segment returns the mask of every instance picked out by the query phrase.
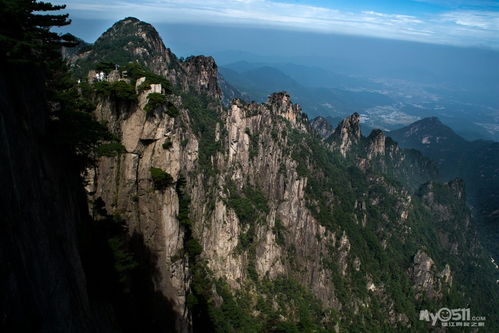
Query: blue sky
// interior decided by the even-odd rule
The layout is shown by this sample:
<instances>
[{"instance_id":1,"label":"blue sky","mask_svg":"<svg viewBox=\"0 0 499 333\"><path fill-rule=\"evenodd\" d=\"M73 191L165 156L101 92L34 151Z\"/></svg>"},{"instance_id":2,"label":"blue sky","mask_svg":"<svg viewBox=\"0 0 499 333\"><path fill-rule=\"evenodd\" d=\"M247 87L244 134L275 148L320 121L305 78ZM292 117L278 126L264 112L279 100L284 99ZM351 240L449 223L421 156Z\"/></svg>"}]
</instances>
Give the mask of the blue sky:
<instances>
[{"instance_id":1,"label":"blue sky","mask_svg":"<svg viewBox=\"0 0 499 333\"><path fill-rule=\"evenodd\" d=\"M241 26L329 33L358 35L423 42L464 46L474 46L499 49L499 0L399 0L395 1L381 0L211 0L148 0L144 1L130 0L70 0L66 1L51 1L55 3L65 3L73 20L86 19L112 21L131 16L154 24L165 23L178 23Z\"/></svg>"}]
</instances>

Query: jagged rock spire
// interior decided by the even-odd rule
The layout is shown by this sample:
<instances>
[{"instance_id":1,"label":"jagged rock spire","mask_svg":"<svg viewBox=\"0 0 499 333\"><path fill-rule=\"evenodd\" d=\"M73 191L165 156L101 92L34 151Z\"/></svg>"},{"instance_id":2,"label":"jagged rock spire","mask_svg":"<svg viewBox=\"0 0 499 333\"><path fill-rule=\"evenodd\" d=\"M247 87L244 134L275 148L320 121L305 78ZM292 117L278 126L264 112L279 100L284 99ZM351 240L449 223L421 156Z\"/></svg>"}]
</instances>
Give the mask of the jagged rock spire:
<instances>
[{"instance_id":1,"label":"jagged rock spire","mask_svg":"<svg viewBox=\"0 0 499 333\"><path fill-rule=\"evenodd\" d=\"M281 91L283 92L277 92L270 95L267 100L266 104L270 105L274 105L278 107L280 109L289 107L291 104L291 100L290 95L285 91Z\"/></svg>"},{"instance_id":2,"label":"jagged rock spire","mask_svg":"<svg viewBox=\"0 0 499 333\"><path fill-rule=\"evenodd\" d=\"M340 136L342 136L347 135L358 139L361 137L360 122L360 115L357 113L353 113L352 115L342 120L335 130L334 134Z\"/></svg>"},{"instance_id":3,"label":"jagged rock spire","mask_svg":"<svg viewBox=\"0 0 499 333\"><path fill-rule=\"evenodd\" d=\"M183 80L185 81L183 85L199 93L205 93L212 97L219 99L221 96L218 80L219 74L217 65L213 57L207 56L194 56L187 58L183 64L186 74L182 76Z\"/></svg>"},{"instance_id":4,"label":"jagged rock spire","mask_svg":"<svg viewBox=\"0 0 499 333\"><path fill-rule=\"evenodd\" d=\"M299 105L291 103L291 97L286 91L274 93L268 97L266 104L271 108L271 111L282 116L287 119L293 124L297 124L298 122L305 115L301 112L301 108Z\"/></svg>"},{"instance_id":5,"label":"jagged rock spire","mask_svg":"<svg viewBox=\"0 0 499 333\"><path fill-rule=\"evenodd\" d=\"M345 157L347 152L353 144L358 142L361 137L360 122L360 115L357 113L355 113L341 121L337 127L332 135L333 146L337 146L339 149L341 154Z\"/></svg>"},{"instance_id":6,"label":"jagged rock spire","mask_svg":"<svg viewBox=\"0 0 499 333\"><path fill-rule=\"evenodd\" d=\"M368 150L368 159L370 159L375 156L380 155L384 155L385 153L385 145L386 137L382 130L378 129L374 129L370 134L368 137L368 143L369 141Z\"/></svg>"}]
</instances>

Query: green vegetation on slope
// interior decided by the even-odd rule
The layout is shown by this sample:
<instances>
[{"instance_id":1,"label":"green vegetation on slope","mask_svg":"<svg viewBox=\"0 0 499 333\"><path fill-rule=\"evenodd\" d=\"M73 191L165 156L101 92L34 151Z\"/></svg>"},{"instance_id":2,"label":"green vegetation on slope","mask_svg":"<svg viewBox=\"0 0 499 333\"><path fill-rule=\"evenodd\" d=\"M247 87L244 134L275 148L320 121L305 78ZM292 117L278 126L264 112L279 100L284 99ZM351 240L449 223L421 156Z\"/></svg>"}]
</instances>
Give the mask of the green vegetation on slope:
<instances>
[{"instance_id":1,"label":"green vegetation on slope","mask_svg":"<svg viewBox=\"0 0 499 333\"><path fill-rule=\"evenodd\" d=\"M200 171L208 176L214 173L215 171L211 162L211 158L220 148L221 143L215 140L215 132L217 123L220 123L220 117L219 110L220 104L208 96L203 94L187 93L182 93L182 103L188 110L192 123L193 130L199 141L199 163Z\"/></svg>"},{"instance_id":2,"label":"green vegetation on slope","mask_svg":"<svg viewBox=\"0 0 499 333\"><path fill-rule=\"evenodd\" d=\"M174 183L173 178L170 174L163 170L159 168L151 167L150 170L151 175L154 186L156 190L163 190Z\"/></svg>"}]
</instances>

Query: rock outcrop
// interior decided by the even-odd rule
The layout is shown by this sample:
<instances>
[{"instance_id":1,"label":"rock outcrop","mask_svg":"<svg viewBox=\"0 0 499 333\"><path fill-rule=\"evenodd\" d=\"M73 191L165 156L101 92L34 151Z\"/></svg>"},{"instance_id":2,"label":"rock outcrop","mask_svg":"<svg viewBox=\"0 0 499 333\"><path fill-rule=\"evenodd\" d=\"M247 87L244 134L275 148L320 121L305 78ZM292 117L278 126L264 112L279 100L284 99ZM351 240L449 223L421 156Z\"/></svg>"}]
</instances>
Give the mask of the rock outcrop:
<instances>
[{"instance_id":1,"label":"rock outcrop","mask_svg":"<svg viewBox=\"0 0 499 333\"><path fill-rule=\"evenodd\" d=\"M182 66L185 70L185 74L180 77L184 79L182 86L186 87L188 90L200 93L205 93L214 98L219 99L221 98L221 93L218 82L219 75L215 61L212 57L194 56L186 59L182 64Z\"/></svg>"},{"instance_id":2,"label":"rock outcrop","mask_svg":"<svg viewBox=\"0 0 499 333\"><path fill-rule=\"evenodd\" d=\"M333 134L334 130L333 126L332 126L326 118L319 116L315 118L310 122L310 123L312 127L321 137L326 138L327 138Z\"/></svg>"},{"instance_id":3,"label":"rock outcrop","mask_svg":"<svg viewBox=\"0 0 499 333\"><path fill-rule=\"evenodd\" d=\"M376 129L372 131L368 137L368 148L367 159L371 159L376 156L380 155L384 155L386 149L385 144L386 138L383 132L384 131L378 130L380 129Z\"/></svg>"},{"instance_id":4,"label":"rock outcrop","mask_svg":"<svg viewBox=\"0 0 499 333\"><path fill-rule=\"evenodd\" d=\"M450 288L452 281L452 273L448 264L447 263L440 273L436 272L435 264L432 258L430 258L424 251L419 250L414 257L413 265L409 271L409 273L414 284L414 289L416 293L416 298L420 299L424 297L425 298L431 300L437 299L443 297L443 292L445 287Z\"/></svg>"},{"instance_id":5,"label":"rock outcrop","mask_svg":"<svg viewBox=\"0 0 499 333\"><path fill-rule=\"evenodd\" d=\"M331 141L333 147L338 147L341 154L345 157L350 148L357 143L358 143L361 137L360 122L360 115L357 113L355 113L341 121L331 136L329 140Z\"/></svg>"},{"instance_id":6,"label":"rock outcrop","mask_svg":"<svg viewBox=\"0 0 499 333\"><path fill-rule=\"evenodd\" d=\"M89 70L94 69L96 65L103 61L109 64L125 64L129 62L139 62L151 71L168 79L173 85L178 85L185 91L191 91L207 95L217 99L221 97L221 92L218 82L219 75L216 63L212 57L198 56L193 56L183 60L177 58L164 44L156 29L151 25L135 18L131 17L119 21L98 38L94 45L85 47L84 51L69 58L77 73L84 78Z\"/></svg>"},{"instance_id":7,"label":"rock outcrop","mask_svg":"<svg viewBox=\"0 0 499 333\"><path fill-rule=\"evenodd\" d=\"M457 177L465 181L468 202L473 208L479 229L480 240L496 260L499 260L499 243L496 236L491 235L498 235L499 217L499 172L499 142L483 140L469 141L458 135L450 128L442 123L437 117L423 119L398 130L391 132L387 135L398 141L401 147L420 150L423 155L435 161L439 169L438 180L443 181L448 181Z\"/></svg>"}]
</instances>

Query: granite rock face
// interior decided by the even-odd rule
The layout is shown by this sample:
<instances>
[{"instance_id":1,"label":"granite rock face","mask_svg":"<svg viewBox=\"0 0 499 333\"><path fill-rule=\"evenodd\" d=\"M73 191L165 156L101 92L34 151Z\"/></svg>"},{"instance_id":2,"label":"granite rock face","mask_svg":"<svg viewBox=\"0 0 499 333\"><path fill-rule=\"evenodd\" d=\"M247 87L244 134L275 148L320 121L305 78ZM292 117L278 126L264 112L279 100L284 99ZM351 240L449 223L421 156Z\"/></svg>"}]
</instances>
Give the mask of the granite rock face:
<instances>
[{"instance_id":1,"label":"granite rock face","mask_svg":"<svg viewBox=\"0 0 499 333\"><path fill-rule=\"evenodd\" d=\"M221 91L218 82L219 75L215 61L212 57L197 56L187 58L181 65L185 70L185 75L181 76L186 80L182 84L184 87L198 93L205 93L214 98L219 99L221 98Z\"/></svg>"},{"instance_id":2,"label":"granite rock face","mask_svg":"<svg viewBox=\"0 0 499 333\"><path fill-rule=\"evenodd\" d=\"M341 154L345 157L350 148L359 141L361 137L360 122L360 115L357 113L355 113L341 121L333 133L330 139L332 139L332 147L338 147Z\"/></svg>"},{"instance_id":3,"label":"granite rock face","mask_svg":"<svg viewBox=\"0 0 499 333\"><path fill-rule=\"evenodd\" d=\"M368 137L369 143L368 148L368 152L367 156L369 160L376 156L380 155L384 155L386 151L386 138L384 134L381 130L377 129L374 129Z\"/></svg>"}]
</instances>

